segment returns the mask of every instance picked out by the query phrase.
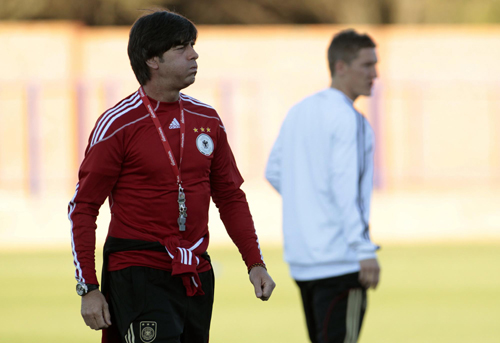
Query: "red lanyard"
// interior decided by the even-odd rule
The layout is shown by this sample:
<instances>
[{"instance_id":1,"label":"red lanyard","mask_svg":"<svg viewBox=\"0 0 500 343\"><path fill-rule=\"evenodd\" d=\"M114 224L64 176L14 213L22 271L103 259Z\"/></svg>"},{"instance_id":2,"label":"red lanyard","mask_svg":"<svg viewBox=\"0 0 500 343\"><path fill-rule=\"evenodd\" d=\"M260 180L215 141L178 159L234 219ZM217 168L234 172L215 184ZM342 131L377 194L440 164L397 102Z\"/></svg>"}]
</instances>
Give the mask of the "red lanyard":
<instances>
[{"instance_id":1,"label":"red lanyard","mask_svg":"<svg viewBox=\"0 0 500 343\"><path fill-rule=\"evenodd\" d=\"M177 165L173 152L170 145L167 140L163 130L160 122L156 115L155 111L152 106L147 96L144 91L142 85L139 89L139 93L144 104L148 110L149 114L155 125L158 133L162 142L164 149L166 153L169 158L171 167L173 171L176 176L178 185L181 186L181 178L180 169L182 161L184 149L185 133L185 123L184 112L182 102L179 98L180 114L180 156L179 165Z\"/></svg>"}]
</instances>

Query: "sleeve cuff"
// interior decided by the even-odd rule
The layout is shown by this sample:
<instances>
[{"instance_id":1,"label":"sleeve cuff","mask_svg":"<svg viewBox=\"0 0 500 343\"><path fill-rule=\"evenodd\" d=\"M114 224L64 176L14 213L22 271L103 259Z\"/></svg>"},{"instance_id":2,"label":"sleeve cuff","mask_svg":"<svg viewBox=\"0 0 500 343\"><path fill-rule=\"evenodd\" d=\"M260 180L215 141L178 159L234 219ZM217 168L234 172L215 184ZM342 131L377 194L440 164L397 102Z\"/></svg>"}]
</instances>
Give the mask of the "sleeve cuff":
<instances>
[{"instance_id":1,"label":"sleeve cuff","mask_svg":"<svg viewBox=\"0 0 500 343\"><path fill-rule=\"evenodd\" d=\"M380 246L374 244L370 244L370 246L364 246L356 251L358 261L377 258L376 251L380 249Z\"/></svg>"}]
</instances>

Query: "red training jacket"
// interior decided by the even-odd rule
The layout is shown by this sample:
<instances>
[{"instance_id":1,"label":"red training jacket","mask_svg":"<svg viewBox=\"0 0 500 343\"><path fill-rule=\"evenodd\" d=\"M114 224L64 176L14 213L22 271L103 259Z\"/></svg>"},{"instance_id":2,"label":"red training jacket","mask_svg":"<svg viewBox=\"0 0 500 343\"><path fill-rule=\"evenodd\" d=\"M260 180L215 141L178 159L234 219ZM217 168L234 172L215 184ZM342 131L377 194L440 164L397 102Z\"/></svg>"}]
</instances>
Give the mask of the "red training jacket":
<instances>
[{"instance_id":1,"label":"red training jacket","mask_svg":"<svg viewBox=\"0 0 500 343\"><path fill-rule=\"evenodd\" d=\"M177 199L178 186L167 156L151 118L139 95L136 91L99 117L90 136L84 159L79 170L79 179L74 196L69 205L69 218L71 223L72 245L77 281L92 284L98 284L95 267L95 239L96 219L101 206L109 196L111 216L108 235L113 237L165 243L170 238L208 246L208 211L211 196L219 210L221 218L229 235L239 250L247 266L257 263L264 263L254 226L244 192L239 188L243 182L227 140L226 132L220 118L214 108L182 93L179 97L184 109L186 126L185 146L181 168L182 183L186 196L187 216L186 231L180 233L177 222L179 214ZM172 267L169 254L155 251L129 251L110 254L108 270L112 271L132 266L142 266L171 271ZM150 99L178 163L180 154L180 102L166 103ZM201 258L197 271L202 272L210 269L208 262Z\"/></svg>"}]
</instances>

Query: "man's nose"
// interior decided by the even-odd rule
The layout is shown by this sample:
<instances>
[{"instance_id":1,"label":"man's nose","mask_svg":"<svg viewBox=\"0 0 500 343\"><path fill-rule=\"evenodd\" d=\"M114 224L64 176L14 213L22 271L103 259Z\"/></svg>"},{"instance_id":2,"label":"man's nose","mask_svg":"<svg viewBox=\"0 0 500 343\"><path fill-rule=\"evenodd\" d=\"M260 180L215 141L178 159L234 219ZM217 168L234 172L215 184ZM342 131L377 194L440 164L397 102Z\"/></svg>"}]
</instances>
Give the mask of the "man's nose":
<instances>
[{"instance_id":1,"label":"man's nose","mask_svg":"<svg viewBox=\"0 0 500 343\"><path fill-rule=\"evenodd\" d=\"M194 59L194 60L198 59L199 55L198 54L194 49L195 48L191 46L190 48L190 52L189 57L190 59Z\"/></svg>"}]
</instances>

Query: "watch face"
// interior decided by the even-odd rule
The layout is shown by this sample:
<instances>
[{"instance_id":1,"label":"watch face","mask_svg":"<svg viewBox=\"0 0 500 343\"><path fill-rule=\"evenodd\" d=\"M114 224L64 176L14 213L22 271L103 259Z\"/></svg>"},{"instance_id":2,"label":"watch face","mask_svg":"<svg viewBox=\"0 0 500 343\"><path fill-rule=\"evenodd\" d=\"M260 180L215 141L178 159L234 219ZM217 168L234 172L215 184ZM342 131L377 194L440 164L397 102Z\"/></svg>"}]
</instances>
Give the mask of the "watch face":
<instances>
[{"instance_id":1,"label":"watch face","mask_svg":"<svg viewBox=\"0 0 500 343\"><path fill-rule=\"evenodd\" d=\"M78 295L83 296L85 293L86 295L86 288L84 284L78 283L76 286L76 290Z\"/></svg>"}]
</instances>

